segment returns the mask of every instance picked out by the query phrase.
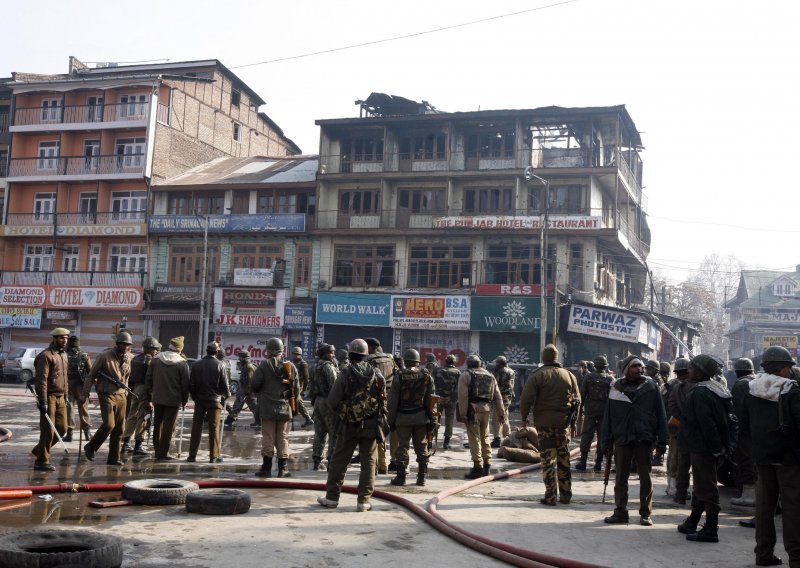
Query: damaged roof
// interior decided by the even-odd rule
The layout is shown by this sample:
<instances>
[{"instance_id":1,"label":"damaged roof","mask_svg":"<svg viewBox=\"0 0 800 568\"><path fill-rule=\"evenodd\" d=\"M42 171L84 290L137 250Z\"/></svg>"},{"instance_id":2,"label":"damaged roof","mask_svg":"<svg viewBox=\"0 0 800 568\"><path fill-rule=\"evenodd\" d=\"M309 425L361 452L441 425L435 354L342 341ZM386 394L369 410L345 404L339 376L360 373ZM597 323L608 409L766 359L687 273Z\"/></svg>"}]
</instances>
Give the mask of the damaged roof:
<instances>
[{"instance_id":1,"label":"damaged roof","mask_svg":"<svg viewBox=\"0 0 800 568\"><path fill-rule=\"evenodd\" d=\"M253 185L300 184L315 184L318 165L318 156L291 156L287 157L221 157L195 167L175 177L154 184L154 187L161 189L218 186L229 188L236 186L252 187Z\"/></svg>"}]
</instances>

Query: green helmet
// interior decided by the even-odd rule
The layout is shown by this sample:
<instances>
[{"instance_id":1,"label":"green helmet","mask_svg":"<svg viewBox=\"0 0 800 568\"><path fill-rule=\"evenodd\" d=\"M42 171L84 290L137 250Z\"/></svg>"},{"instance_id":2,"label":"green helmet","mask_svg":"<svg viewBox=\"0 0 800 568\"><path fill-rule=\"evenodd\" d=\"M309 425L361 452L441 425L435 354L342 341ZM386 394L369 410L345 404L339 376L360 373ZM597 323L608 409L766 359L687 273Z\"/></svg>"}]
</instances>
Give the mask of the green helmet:
<instances>
[{"instance_id":1,"label":"green helmet","mask_svg":"<svg viewBox=\"0 0 800 568\"><path fill-rule=\"evenodd\" d=\"M701 354L696 356L691 360L690 365L695 368L701 371L709 377L713 377L720 369L720 366L717 360L712 356L704 354Z\"/></svg>"},{"instance_id":2,"label":"green helmet","mask_svg":"<svg viewBox=\"0 0 800 568\"><path fill-rule=\"evenodd\" d=\"M275 355L279 355L283 353L284 347L283 343L281 339L277 337L273 337L268 339L266 343L266 351L270 354Z\"/></svg>"},{"instance_id":3,"label":"green helmet","mask_svg":"<svg viewBox=\"0 0 800 568\"><path fill-rule=\"evenodd\" d=\"M496 356L495 363L502 366L503 366L507 365L508 361L506 357L502 355L501 355L497 357Z\"/></svg>"},{"instance_id":4,"label":"green helmet","mask_svg":"<svg viewBox=\"0 0 800 568\"><path fill-rule=\"evenodd\" d=\"M473 354L468 356L467 361L467 366L471 368L476 368L481 367L482 363L482 362L481 358L477 355Z\"/></svg>"},{"instance_id":5,"label":"green helmet","mask_svg":"<svg viewBox=\"0 0 800 568\"><path fill-rule=\"evenodd\" d=\"M595 357L593 361L596 368L607 368L608 366L608 361L606 357L602 355L599 355Z\"/></svg>"},{"instance_id":6,"label":"green helmet","mask_svg":"<svg viewBox=\"0 0 800 568\"><path fill-rule=\"evenodd\" d=\"M302 355L303 353L302 347L296 346L292 349L292 355L296 355L297 354Z\"/></svg>"},{"instance_id":7,"label":"green helmet","mask_svg":"<svg viewBox=\"0 0 800 568\"><path fill-rule=\"evenodd\" d=\"M660 365L660 370L659 372L662 376L667 377L671 374L672 370L671 365L667 362L661 362Z\"/></svg>"},{"instance_id":8,"label":"green helmet","mask_svg":"<svg viewBox=\"0 0 800 568\"><path fill-rule=\"evenodd\" d=\"M319 346L317 351L318 357L329 353L335 353L336 351L335 346L331 344L324 343Z\"/></svg>"},{"instance_id":9,"label":"green helmet","mask_svg":"<svg viewBox=\"0 0 800 568\"><path fill-rule=\"evenodd\" d=\"M413 362L420 363L420 357L419 352L415 349L407 349L403 355L403 360L409 362Z\"/></svg>"},{"instance_id":10,"label":"green helmet","mask_svg":"<svg viewBox=\"0 0 800 568\"><path fill-rule=\"evenodd\" d=\"M243 350L238 353L238 357L243 360L245 360L250 359L251 355L248 350Z\"/></svg>"},{"instance_id":11,"label":"green helmet","mask_svg":"<svg viewBox=\"0 0 800 568\"><path fill-rule=\"evenodd\" d=\"M448 365L454 365L456 361L456 359L454 355L447 355L445 359L445 364Z\"/></svg>"},{"instance_id":12,"label":"green helmet","mask_svg":"<svg viewBox=\"0 0 800 568\"><path fill-rule=\"evenodd\" d=\"M368 346L366 342L362 339L355 339L349 344L348 352L351 353L361 355L368 355Z\"/></svg>"},{"instance_id":13,"label":"green helmet","mask_svg":"<svg viewBox=\"0 0 800 568\"><path fill-rule=\"evenodd\" d=\"M754 372L754 365L751 359L747 358L740 358L735 361L734 366L734 371L745 371Z\"/></svg>"},{"instance_id":14,"label":"green helmet","mask_svg":"<svg viewBox=\"0 0 800 568\"><path fill-rule=\"evenodd\" d=\"M794 365L794 361L789 351L785 348L781 346L774 346L774 345L765 349L761 357L761 364L768 363L784 363L787 365Z\"/></svg>"},{"instance_id":15,"label":"green helmet","mask_svg":"<svg viewBox=\"0 0 800 568\"><path fill-rule=\"evenodd\" d=\"M117 334L115 338L115 343L119 343L131 345L133 344L132 336L128 332L122 331Z\"/></svg>"},{"instance_id":16,"label":"green helmet","mask_svg":"<svg viewBox=\"0 0 800 568\"><path fill-rule=\"evenodd\" d=\"M660 364L657 360L651 359L646 361L645 367L648 368L658 371L660 368Z\"/></svg>"},{"instance_id":17,"label":"green helmet","mask_svg":"<svg viewBox=\"0 0 800 568\"><path fill-rule=\"evenodd\" d=\"M425 355L428 362L434 362L436 358L434 354L433 353L429 353Z\"/></svg>"},{"instance_id":18,"label":"green helmet","mask_svg":"<svg viewBox=\"0 0 800 568\"><path fill-rule=\"evenodd\" d=\"M158 340L148 335L143 341L141 346L145 349L161 349L161 345Z\"/></svg>"},{"instance_id":19,"label":"green helmet","mask_svg":"<svg viewBox=\"0 0 800 568\"><path fill-rule=\"evenodd\" d=\"M680 372L684 372L688 371L690 362L689 360L683 357L679 357L681 358L676 359L674 366L674 370L676 373Z\"/></svg>"}]
</instances>

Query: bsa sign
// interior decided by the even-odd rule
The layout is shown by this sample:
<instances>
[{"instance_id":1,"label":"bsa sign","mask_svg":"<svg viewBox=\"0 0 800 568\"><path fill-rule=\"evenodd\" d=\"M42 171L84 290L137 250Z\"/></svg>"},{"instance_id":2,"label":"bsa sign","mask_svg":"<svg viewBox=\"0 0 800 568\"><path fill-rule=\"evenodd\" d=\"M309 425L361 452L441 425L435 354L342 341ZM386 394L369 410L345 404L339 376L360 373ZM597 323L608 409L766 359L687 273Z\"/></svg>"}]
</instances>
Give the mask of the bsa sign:
<instances>
[{"instance_id":1,"label":"bsa sign","mask_svg":"<svg viewBox=\"0 0 800 568\"><path fill-rule=\"evenodd\" d=\"M477 297L472 299L471 318L471 330L502 332L533 332L541 329L541 312L539 299L526 297L514 298L490 297Z\"/></svg>"},{"instance_id":2,"label":"bsa sign","mask_svg":"<svg viewBox=\"0 0 800 568\"><path fill-rule=\"evenodd\" d=\"M468 330L470 323L470 296L392 296L392 306L391 327L411 329L461 329Z\"/></svg>"},{"instance_id":3,"label":"bsa sign","mask_svg":"<svg viewBox=\"0 0 800 568\"><path fill-rule=\"evenodd\" d=\"M571 305L568 327L568 331L589 335L608 338L614 340L648 344L648 324L638 316L631 314L591 306L577 305Z\"/></svg>"}]
</instances>

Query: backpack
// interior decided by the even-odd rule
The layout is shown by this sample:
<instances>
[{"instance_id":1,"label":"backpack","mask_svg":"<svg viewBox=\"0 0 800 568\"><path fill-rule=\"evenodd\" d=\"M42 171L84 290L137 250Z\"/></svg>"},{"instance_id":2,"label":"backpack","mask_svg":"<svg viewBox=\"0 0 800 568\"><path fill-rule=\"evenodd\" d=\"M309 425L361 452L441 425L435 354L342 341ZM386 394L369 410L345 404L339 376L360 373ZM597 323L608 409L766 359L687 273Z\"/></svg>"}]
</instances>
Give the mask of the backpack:
<instances>
[{"instance_id":1,"label":"backpack","mask_svg":"<svg viewBox=\"0 0 800 568\"><path fill-rule=\"evenodd\" d=\"M355 424L377 416L382 403L378 395L372 393L376 381L374 368L370 367L371 375L366 385L361 384L350 368L348 367L342 380L345 380L345 397L337 406L337 413L344 423ZM354 393L352 387L356 388Z\"/></svg>"},{"instance_id":2,"label":"backpack","mask_svg":"<svg viewBox=\"0 0 800 568\"><path fill-rule=\"evenodd\" d=\"M598 377L590 377L585 385L586 389L586 396L589 400L603 402L608 399L611 386L610 382L603 381Z\"/></svg>"},{"instance_id":3,"label":"backpack","mask_svg":"<svg viewBox=\"0 0 800 568\"><path fill-rule=\"evenodd\" d=\"M425 410L425 396L430 376L426 370L420 369L407 369L402 371L399 378L400 394L400 411L412 411Z\"/></svg>"},{"instance_id":4,"label":"backpack","mask_svg":"<svg viewBox=\"0 0 800 568\"><path fill-rule=\"evenodd\" d=\"M68 353L68 376L73 378L81 376L86 370L85 359L86 355L81 351L76 351L70 350Z\"/></svg>"},{"instance_id":5,"label":"backpack","mask_svg":"<svg viewBox=\"0 0 800 568\"><path fill-rule=\"evenodd\" d=\"M480 369L467 369L470 375L469 396L470 402L492 402L494 391L493 389L495 381L494 376L487 371L479 368Z\"/></svg>"}]
</instances>

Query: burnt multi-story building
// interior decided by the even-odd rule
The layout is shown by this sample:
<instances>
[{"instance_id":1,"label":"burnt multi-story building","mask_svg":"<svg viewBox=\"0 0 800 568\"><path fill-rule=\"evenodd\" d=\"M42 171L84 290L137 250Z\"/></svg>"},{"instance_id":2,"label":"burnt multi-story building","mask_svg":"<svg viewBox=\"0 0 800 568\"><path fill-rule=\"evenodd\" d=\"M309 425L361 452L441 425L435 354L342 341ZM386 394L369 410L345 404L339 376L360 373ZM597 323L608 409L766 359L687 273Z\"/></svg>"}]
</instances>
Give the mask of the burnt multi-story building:
<instances>
[{"instance_id":1,"label":"burnt multi-story building","mask_svg":"<svg viewBox=\"0 0 800 568\"><path fill-rule=\"evenodd\" d=\"M40 345L48 341L48 330L57 324L68 327L81 336L84 348L93 354L108 346L113 323L125 324L138 339L150 329L142 315L145 293L151 286L151 247L146 229L151 185L218 157L262 155L283 156L299 153L299 149L260 108L264 100L217 60L140 65L104 64L92 69L71 57L68 73L52 75L15 73L6 85L13 99L7 114L11 143L2 227L3 253L0 280L0 310L12 313L3 330L11 346ZM196 213L211 214L211 202L197 203ZM3 141L4 108L0 98L0 145Z\"/></svg>"}]
</instances>

